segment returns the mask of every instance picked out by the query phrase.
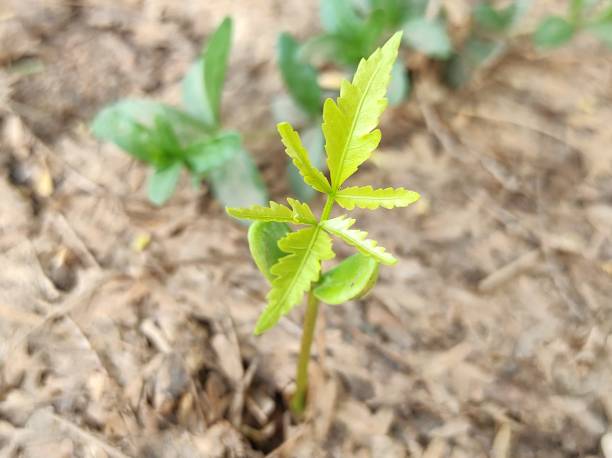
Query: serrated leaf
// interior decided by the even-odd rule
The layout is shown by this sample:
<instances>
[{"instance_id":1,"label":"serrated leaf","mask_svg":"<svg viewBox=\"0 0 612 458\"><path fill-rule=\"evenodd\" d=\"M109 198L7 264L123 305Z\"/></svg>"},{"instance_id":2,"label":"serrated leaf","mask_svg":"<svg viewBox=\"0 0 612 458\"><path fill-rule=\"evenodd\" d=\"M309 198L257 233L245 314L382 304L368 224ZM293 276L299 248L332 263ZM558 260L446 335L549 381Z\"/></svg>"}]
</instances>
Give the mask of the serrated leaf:
<instances>
[{"instance_id":1,"label":"serrated leaf","mask_svg":"<svg viewBox=\"0 0 612 458\"><path fill-rule=\"evenodd\" d=\"M300 202L297 199L287 198L288 203L292 207L293 213L294 222L306 224L317 224L317 219L308 205L308 204Z\"/></svg>"},{"instance_id":2,"label":"serrated leaf","mask_svg":"<svg viewBox=\"0 0 612 458\"><path fill-rule=\"evenodd\" d=\"M226 208L227 213L231 216L236 218L253 220L258 221L266 221L285 222L294 223L294 214L293 210L284 205L271 201L270 201L268 207L256 205L246 208Z\"/></svg>"},{"instance_id":3,"label":"serrated leaf","mask_svg":"<svg viewBox=\"0 0 612 458\"><path fill-rule=\"evenodd\" d=\"M215 137L195 142L187 147L185 151L185 160L190 170L195 174L200 176L222 165L241 150L241 143L240 136L234 132L225 132Z\"/></svg>"},{"instance_id":4,"label":"serrated leaf","mask_svg":"<svg viewBox=\"0 0 612 458\"><path fill-rule=\"evenodd\" d=\"M430 20L424 17L418 17L407 21L404 27L404 42L415 49L429 56L443 59L449 57L452 52L452 45L444 24L438 20Z\"/></svg>"},{"instance_id":5,"label":"serrated leaf","mask_svg":"<svg viewBox=\"0 0 612 458\"><path fill-rule=\"evenodd\" d=\"M259 221L255 221L249 228L248 233L248 241L251 254L258 268L270 283L274 278L270 271L271 267L277 263L279 259L287 255L278 246L278 241L287 235L291 231L287 223Z\"/></svg>"},{"instance_id":6,"label":"serrated leaf","mask_svg":"<svg viewBox=\"0 0 612 458\"><path fill-rule=\"evenodd\" d=\"M314 295L323 302L332 305L338 305L357 298L363 297L375 284L378 276L379 264L372 257L358 253L345 259L335 267L324 273L313 290Z\"/></svg>"},{"instance_id":7,"label":"serrated leaf","mask_svg":"<svg viewBox=\"0 0 612 458\"><path fill-rule=\"evenodd\" d=\"M321 171L326 166L325 161L324 138L321 130L320 123L304 129L302 132L303 145L308 153L308 156L314 168ZM303 201L308 201L312 200L318 191L304 182L304 179L297 167L292 162L288 164L288 177L291 188L297 197ZM328 184L327 178L324 177Z\"/></svg>"},{"instance_id":8,"label":"serrated leaf","mask_svg":"<svg viewBox=\"0 0 612 458\"><path fill-rule=\"evenodd\" d=\"M156 205L159 206L163 205L172 195L177 185L182 167L181 162L177 162L162 169L154 170L148 181L148 196L150 201Z\"/></svg>"},{"instance_id":9,"label":"serrated leaf","mask_svg":"<svg viewBox=\"0 0 612 458\"><path fill-rule=\"evenodd\" d=\"M269 201L269 206L254 205L247 208L226 208L227 213L231 216L242 219L247 219L259 221L271 221L301 224L316 224L317 220L309 206L294 199L287 198L291 208L273 201Z\"/></svg>"},{"instance_id":10,"label":"serrated leaf","mask_svg":"<svg viewBox=\"0 0 612 458\"><path fill-rule=\"evenodd\" d=\"M285 146L287 155L292 159L293 163L304 177L304 181L315 189L323 193L327 193L331 192L331 187L327 179L322 172L313 166L310 160L309 153L304 147L298 133L294 130L290 124L286 123L280 123L277 127L279 133Z\"/></svg>"},{"instance_id":11,"label":"serrated leaf","mask_svg":"<svg viewBox=\"0 0 612 458\"><path fill-rule=\"evenodd\" d=\"M303 110L311 116L318 116L321 106L321 91L317 81L317 73L315 68L311 65L299 59L299 44L289 33L283 33L279 36L278 43L278 64L285 84L290 94Z\"/></svg>"},{"instance_id":12,"label":"serrated leaf","mask_svg":"<svg viewBox=\"0 0 612 458\"><path fill-rule=\"evenodd\" d=\"M339 190L336 194L335 200L339 205L348 210L352 210L356 207L372 210L381 207L388 209L396 207L405 207L418 200L421 196L417 193L403 188L396 188L374 189L370 186L364 186L362 187L350 187Z\"/></svg>"},{"instance_id":13,"label":"serrated leaf","mask_svg":"<svg viewBox=\"0 0 612 458\"><path fill-rule=\"evenodd\" d=\"M243 207L255 204L265 205L268 200L268 194L258 169L249 153L241 148L219 166L211 170L207 175L207 181L211 184L212 190L215 196L224 206L235 207Z\"/></svg>"},{"instance_id":14,"label":"serrated leaf","mask_svg":"<svg viewBox=\"0 0 612 458\"><path fill-rule=\"evenodd\" d=\"M371 239L367 239L367 232L356 229L349 229L355 223L355 219L349 218L344 215L339 217L321 222L321 226L327 231L339 237L348 244L355 247L363 254L371 257L381 263L388 265L392 265L396 263L397 259L387 252L384 247L378 246L377 242Z\"/></svg>"},{"instance_id":15,"label":"serrated leaf","mask_svg":"<svg viewBox=\"0 0 612 458\"><path fill-rule=\"evenodd\" d=\"M272 283L272 287L267 296L268 303L258 320L255 330L256 335L261 334L275 325L281 317L286 314L301 301L306 291L310 289L312 283L319 279L322 261L332 259L335 255L333 251L331 238L318 226L312 226L289 234L278 242L279 248L289 254L280 259L278 263L271 268L271 272L275 277Z\"/></svg>"},{"instance_id":16,"label":"serrated leaf","mask_svg":"<svg viewBox=\"0 0 612 458\"><path fill-rule=\"evenodd\" d=\"M347 178L354 174L362 163L369 158L379 142L381 135L379 130L374 130L377 126L381 115L387 104L385 96L390 79L391 68L396 58L402 33L396 33L382 48L377 50L367 59L361 61L352 82L343 81L337 104L331 99L326 100L323 111L323 130L326 141L327 163L330 171L332 188L336 191Z\"/></svg>"},{"instance_id":17,"label":"serrated leaf","mask_svg":"<svg viewBox=\"0 0 612 458\"><path fill-rule=\"evenodd\" d=\"M533 36L533 39L536 46L541 49L550 49L561 46L571 40L575 33L575 26L564 18L557 16L549 16L542 21L537 28Z\"/></svg>"}]
</instances>

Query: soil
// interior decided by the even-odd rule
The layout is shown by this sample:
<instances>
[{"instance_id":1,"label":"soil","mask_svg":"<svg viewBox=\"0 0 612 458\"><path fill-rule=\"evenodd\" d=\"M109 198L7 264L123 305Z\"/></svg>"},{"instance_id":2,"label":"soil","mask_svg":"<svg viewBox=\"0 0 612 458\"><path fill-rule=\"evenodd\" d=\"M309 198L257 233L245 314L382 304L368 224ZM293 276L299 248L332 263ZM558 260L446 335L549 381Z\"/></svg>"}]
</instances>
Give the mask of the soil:
<instances>
[{"instance_id":1,"label":"soil","mask_svg":"<svg viewBox=\"0 0 612 458\"><path fill-rule=\"evenodd\" d=\"M124 96L144 96L178 104L180 80L203 40L226 14L235 17L236 32L223 110L226 125L241 130L275 198L286 196L285 157L274 132L271 105L284 91L274 63L276 34L287 29L304 38L318 28L316 2L233 0L178 2L170 0L3 0L0 8L0 457L420 457L424 458L531 457L612 457L612 307L612 53L586 36L557 51L539 54L519 35L507 52L461 91L450 91L436 80L436 64L409 56L415 83L410 101L384 114L382 147L353 183L408 187L423 194L420 203L406 209L358 213L360 224L401 260L396 267L381 269L380 281L369 296L346 305L323 307L311 367L310 405L305 421L296 422L287 411L300 335L301 306L263 337L252 336L253 325L265 301L266 283L249 258L245 227L229 219L205 187L195 191L186 178L168 204L158 210L147 202L143 185L148 170L113 146L94 141L86 126L102 106ZM454 27L461 31L462 9L452 2Z\"/></svg>"}]
</instances>

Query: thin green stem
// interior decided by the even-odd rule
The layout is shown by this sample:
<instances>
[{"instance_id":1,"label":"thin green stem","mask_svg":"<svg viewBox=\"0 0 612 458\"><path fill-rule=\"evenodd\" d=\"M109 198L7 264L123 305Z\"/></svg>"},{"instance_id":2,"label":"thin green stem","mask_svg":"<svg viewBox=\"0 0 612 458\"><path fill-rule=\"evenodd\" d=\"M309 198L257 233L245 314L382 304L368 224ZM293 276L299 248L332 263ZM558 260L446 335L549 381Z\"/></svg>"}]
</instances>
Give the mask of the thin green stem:
<instances>
[{"instance_id":1,"label":"thin green stem","mask_svg":"<svg viewBox=\"0 0 612 458\"><path fill-rule=\"evenodd\" d=\"M331 195L327 195L327 199L320 219L320 222L324 221L328 219L335 201L334 197Z\"/></svg>"},{"instance_id":2,"label":"thin green stem","mask_svg":"<svg viewBox=\"0 0 612 458\"><path fill-rule=\"evenodd\" d=\"M319 305L319 301L310 290L308 297L308 302L304 320L304 324L296 376L296 390L291 400L290 408L296 416L300 416L303 414L306 402L306 398L308 387L308 367L310 359L311 348L317 319Z\"/></svg>"},{"instance_id":3,"label":"thin green stem","mask_svg":"<svg viewBox=\"0 0 612 458\"><path fill-rule=\"evenodd\" d=\"M311 349L319 307L319 300L316 298L311 289L308 294L308 302L305 316L296 376L296 390L290 402L290 408L296 416L301 416L304 411L306 403L306 397L308 389L308 367L310 359ZM320 222L327 220L331 213L335 200L333 195L327 195L327 199L321 215Z\"/></svg>"}]
</instances>

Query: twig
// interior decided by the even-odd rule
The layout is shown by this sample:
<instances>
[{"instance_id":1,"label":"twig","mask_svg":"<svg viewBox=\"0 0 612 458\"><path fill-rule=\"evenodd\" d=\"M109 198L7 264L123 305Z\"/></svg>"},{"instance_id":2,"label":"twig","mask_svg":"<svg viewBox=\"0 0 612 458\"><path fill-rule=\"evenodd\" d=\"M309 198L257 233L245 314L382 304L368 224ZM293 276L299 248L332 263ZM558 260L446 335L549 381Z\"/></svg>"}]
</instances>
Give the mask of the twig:
<instances>
[{"instance_id":1,"label":"twig","mask_svg":"<svg viewBox=\"0 0 612 458\"><path fill-rule=\"evenodd\" d=\"M479 282L478 289L482 292L491 292L499 286L535 265L540 256L540 249L535 249L522 255L489 275Z\"/></svg>"}]
</instances>

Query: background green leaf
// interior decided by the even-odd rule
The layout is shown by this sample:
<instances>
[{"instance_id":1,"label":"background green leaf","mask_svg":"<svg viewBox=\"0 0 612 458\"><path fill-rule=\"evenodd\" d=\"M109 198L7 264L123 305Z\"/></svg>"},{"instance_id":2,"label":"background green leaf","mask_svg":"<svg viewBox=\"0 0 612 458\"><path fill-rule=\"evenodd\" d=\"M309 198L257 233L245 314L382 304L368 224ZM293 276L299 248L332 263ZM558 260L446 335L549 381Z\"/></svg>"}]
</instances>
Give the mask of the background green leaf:
<instances>
[{"instance_id":1,"label":"background green leaf","mask_svg":"<svg viewBox=\"0 0 612 458\"><path fill-rule=\"evenodd\" d=\"M410 77L404 64L400 61L396 61L393 66L391 72L391 78L387 94L388 101L391 106L396 106L403 102L408 97L410 90Z\"/></svg>"},{"instance_id":2,"label":"background green leaf","mask_svg":"<svg viewBox=\"0 0 612 458\"><path fill-rule=\"evenodd\" d=\"M268 195L262 179L257 168L250 155L241 147L230 159L226 161L220 166L210 171L208 175L208 179L210 183L214 194L222 205L230 207L246 207L256 204L265 205L268 201Z\"/></svg>"},{"instance_id":3,"label":"background green leaf","mask_svg":"<svg viewBox=\"0 0 612 458\"><path fill-rule=\"evenodd\" d=\"M139 159L148 162L153 162L155 154L159 154L159 138L154 134L156 122L168 125L180 140L185 143L208 136L210 132L203 123L188 114L167 105L143 99L126 99L106 107L97 114L92 123L91 128L92 132L97 138L114 143L128 153Z\"/></svg>"},{"instance_id":4,"label":"background green leaf","mask_svg":"<svg viewBox=\"0 0 612 458\"><path fill-rule=\"evenodd\" d=\"M452 46L445 26L440 20L429 20L423 17L419 17L409 20L404 27L404 42L415 49L429 56L439 58L446 58L452 53Z\"/></svg>"},{"instance_id":5,"label":"background green leaf","mask_svg":"<svg viewBox=\"0 0 612 458\"><path fill-rule=\"evenodd\" d=\"M473 16L477 24L481 27L489 31L496 32L502 32L508 29L513 23L517 9L517 5L513 3L502 9L496 9L488 3L484 3L476 6L473 12Z\"/></svg>"},{"instance_id":6,"label":"background green leaf","mask_svg":"<svg viewBox=\"0 0 612 458\"><path fill-rule=\"evenodd\" d=\"M176 188L182 167L181 162L177 162L163 169L156 169L150 176L148 182L148 196L151 202L159 206L165 203L171 196Z\"/></svg>"},{"instance_id":7,"label":"background green leaf","mask_svg":"<svg viewBox=\"0 0 612 458\"><path fill-rule=\"evenodd\" d=\"M575 32L575 26L562 17L556 16L549 16L542 21L535 32L533 38L535 44L538 48L545 49L550 49L561 46L571 40Z\"/></svg>"},{"instance_id":8,"label":"background green leaf","mask_svg":"<svg viewBox=\"0 0 612 458\"><path fill-rule=\"evenodd\" d=\"M278 247L278 241L284 237L291 231L287 223L259 221L255 221L250 225L248 233L248 241L251 254L256 264L259 269L270 283L274 278L269 269L277 263L280 258L288 254L284 252Z\"/></svg>"},{"instance_id":9,"label":"background green leaf","mask_svg":"<svg viewBox=\"0 0 612 458\"><path fill-rule=\"evenodd\" d=\"M240 136L235 132L224 132L215 137L195 142L188 147L185 152L185 160L190 170L197 175L203 175L222 165L242 149Z\"/></svg>"},{"instance_id":10,"label":"background green leaf","mask_svg":"<svg viewBox=\"0 0 612 458\"><path fill-rule=\"evenodd\" d=\"M311 116L318 116L321 109L321 91L317 81L317 73L314 67L307 63L301 61L298 56L299 44L289 33L282 33L279 37L277 46L278 58L278 64L285 84L289 92L303 110Z\"/></svg>"},{"instance_id":11,"label":"background green leaf","mask_svg":"<svg viewBox=\"0 0 612 458\"><path fill-rule=\"evenodd\" d=\"M231 45L231 40L233 24L231 18L226 17L208 41L203 52L204 72L204 85L212 111L214 121L217 126L220 122L220 110L222 94Z\"/></svg>"},{"instance_id":12,"label":"background green leaf","mask_svg":"<svg viewBox=\"0 0 612 458\"><path fill-rule=\"evenodd\" d=\"M373 259L360 253L358 253L345 259L335 267L323 274L313 291L316 297L325 303L332 305L338 305L363 296L373 287L377 280L379 268L379 263Z\"/></svg>"}]
</instances>

